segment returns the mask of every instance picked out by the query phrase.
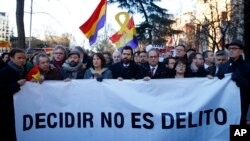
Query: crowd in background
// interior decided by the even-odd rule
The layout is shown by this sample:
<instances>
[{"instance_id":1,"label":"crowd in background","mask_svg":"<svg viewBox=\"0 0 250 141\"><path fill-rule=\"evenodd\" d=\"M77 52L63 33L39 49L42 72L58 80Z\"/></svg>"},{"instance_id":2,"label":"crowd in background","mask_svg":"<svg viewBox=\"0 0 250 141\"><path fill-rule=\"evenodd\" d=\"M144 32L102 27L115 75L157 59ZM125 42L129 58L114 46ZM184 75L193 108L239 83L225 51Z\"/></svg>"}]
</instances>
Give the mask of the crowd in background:
<instances>
[{"instance_id":1,"label":"crowd in background","mask_svg":"<svg viewBox=\"0 0 250 141\"><path fill-rule=\"evenodd\" d=\"M15 131L13 113L14 109L13 104L13 94L20 90L20 86L24 85L26 80L37 83L41 83L47 80L61 80L67 82L73 79L95 79L100 82L104 79L117 79L121 81L124 79L130 79L134 80L141 79L148 81L152 79L164 79L168 78L173 79L182 78L203 77L207 77L207 79L212 79L216 77L223 79L225 73L232 73L232 79L240 89L241 93L241 105L242 109L241 124L250 124L250 110L249 105L250 95L247 91L250 85L250 63L243 60L244 48L243 44L239 40L235 40L226 45L226 50L221 50L214 52L210 50L207 50L201 53L193 49L188 49L188 51L184 45L179 45L175 47L174 51L167 51L161 54L159 53L157 49L151 49L147 51L134 52L131 47L127 46L123 47L121 51L114 51L112 55L110 52L95 53L89 56L82 47L78 46L75 47L70 50L61 45L55 46L51 57L44 52L34 53L27 56L27 52L21 49L15 48L8 53L2 53L0 61L0 71L1 113L6 113L6 116L0 116L1 127L4 130L8 129L10 133ZM9 124L12 120L14 124ZM9 137L15 139L13 135Z\"/></svg>"}]
</instances>

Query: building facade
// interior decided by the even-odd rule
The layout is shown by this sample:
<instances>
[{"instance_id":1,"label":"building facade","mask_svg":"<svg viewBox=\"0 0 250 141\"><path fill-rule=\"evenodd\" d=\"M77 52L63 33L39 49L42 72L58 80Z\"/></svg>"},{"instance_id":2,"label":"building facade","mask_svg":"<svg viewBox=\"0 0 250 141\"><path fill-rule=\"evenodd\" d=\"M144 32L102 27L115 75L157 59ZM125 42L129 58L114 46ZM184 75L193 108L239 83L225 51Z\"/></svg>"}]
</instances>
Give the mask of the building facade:
<instances>
[{"instance_id":1,"label":"building facade","mask_svg":"<svg viewBox=\"0 0 250 141\"><path fill-rule=\"evenodd\" d=\"M184 42L188 46L196 49L201 52L207 50L207 49L215 51L217 50L224 49L226 43L228 43L234 39L238 39L243 40L244 26L244 12L243 14L244 6L244 0L196 0L196 6L192 11L185 13L180 17L178 17L175 27L179 29L183 30L183 35L179 35L178 42Z\"/></svg>"},{"instance_id":2,"label":"building facade","mask_svg":"<svg viewBox=\"0 0 250 141\"><path fill-rule=\"evenodd\" d=\"M9 41L10 39L9 22L9 19L8 14L4 12L0 12L0 41Z\"/></svg>"},{"instance_id":3,"label":"building facade","mask_svg":"<svg viewBox=\"0 0 250 141\"><path fill-rule=\"evenodd\" d=\"M4 52L9 52L10 48L11 48L10 39L9 23L9 19L8 14L4 12L0 12L0 54Z\"/></svg>"}]
</instances>

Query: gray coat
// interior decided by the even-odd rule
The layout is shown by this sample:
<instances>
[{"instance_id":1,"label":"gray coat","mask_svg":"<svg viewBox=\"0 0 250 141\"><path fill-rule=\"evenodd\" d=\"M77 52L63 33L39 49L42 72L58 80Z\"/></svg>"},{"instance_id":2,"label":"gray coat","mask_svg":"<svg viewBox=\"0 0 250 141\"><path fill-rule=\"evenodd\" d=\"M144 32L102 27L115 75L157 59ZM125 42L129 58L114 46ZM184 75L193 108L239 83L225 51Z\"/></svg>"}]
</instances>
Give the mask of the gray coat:
<instances>
[{"instance_id":1,"label":"gray coat","mask_svg":"<svg viewBox=\"0 0 250 141\"><path fill-rule=\"evenodd\" d=\"M86 70L84 75L84 79L94 79L98 77L102 77L104 79L112 79L112 72L107 68L103 68L101 72L101 75L96 73L94 69L92 68L90 68Z\"/></svg>"}]
</instances>

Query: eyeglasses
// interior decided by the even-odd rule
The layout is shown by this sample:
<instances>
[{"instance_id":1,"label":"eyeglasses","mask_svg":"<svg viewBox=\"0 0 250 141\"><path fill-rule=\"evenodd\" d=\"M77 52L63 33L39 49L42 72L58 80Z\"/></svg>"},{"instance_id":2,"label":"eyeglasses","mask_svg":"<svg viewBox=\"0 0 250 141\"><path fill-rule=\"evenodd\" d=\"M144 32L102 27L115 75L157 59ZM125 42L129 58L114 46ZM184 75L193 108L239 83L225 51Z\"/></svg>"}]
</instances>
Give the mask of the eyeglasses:
<instances>
[{"instance_id":1,"label":"eyeglasses","mask_svg":"<svg viewBox=\"0 0 250 141\"><path fill-rule=\"evenodd\" d=\"M152 58L150 59L154 58L158 58L158 56L149 56L149 58Z\"/></svg>"},{"instance_id":2,"label":"eyeglasses","mask_svg":"<svg viewBox=\"0 0 250 141\"><path fill-rule=\"evenodd\" d=\"M236 47L232 47L230 48L229 46L228 50L236 50L241 48Z\"/></svg>"},{"instance_id":3,"label":"eyeglasses","mask_svg":"<svg viewBox=\"0 0 250 141\"><path fill-rule=\"evenodd\" d=\"M197 58L195 59L202 60L203 60L203 58Z\"/></svg>"},{"instance_id":4,"label":"eyeglasses","mask_svg":"<svg viewBox=\"0 0 250 141\"><path fill-rule=\"evenodd\" d=\"M183 49L176 49L176 51L186 51Z\"/></svg>"},{"instance_id":5,"label":"eyeglasses","mask_svg":"<svg viewBox=\"0 0 250 141\"><path fill-rule=\"evenodd\" d=\"M53 54L59 55L63 55L65 53L59 52L54 52Z\"/></svg>"}]
</instances>

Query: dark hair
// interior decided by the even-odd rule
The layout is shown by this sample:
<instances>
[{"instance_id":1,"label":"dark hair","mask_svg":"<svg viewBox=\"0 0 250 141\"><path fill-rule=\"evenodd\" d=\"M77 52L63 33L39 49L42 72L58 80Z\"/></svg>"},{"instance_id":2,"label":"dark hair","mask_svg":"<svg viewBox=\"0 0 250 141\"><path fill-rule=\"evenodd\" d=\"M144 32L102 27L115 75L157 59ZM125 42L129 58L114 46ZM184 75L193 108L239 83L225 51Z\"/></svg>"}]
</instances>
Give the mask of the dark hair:
<instances>
[{"instance_id":1,"label":"dark hair","mask_svg":"<svg viewBox=\"0 0 250 141\"><path fill-rule=\"evenodd\" d=\"M170 58L171 59L176 60L176 58L174 57L170 57L166 59L164 59L163 63L166 65L170 64L169 63Z\"/></svg>"},{"instance_id":2,"label":"dark hair","mask_svg":"<svg viewBox=\"0 0 250 141\"><path fill-rule=\"evenodd\" d=\"M3 59L5 55L9 55L10 54L6 52L2 54L1 57Z\"/></svg>"},{"instance_id":3,"label":"dark hair","mask_svg":"<svg viewBox=\"0 0 250 141\"><path fill-rule=\"evenodd\" d=\"M108 55L110 62L108 62L112 64L113 62L112 54L110 52L106 51L102 53L104 57L105 54ZM107 61L106 63L108 63Z\"/></svg>"},{"instance_id":4,"label":"dark hair","mask_svg":"<svg viewBox=\"0 0 250 141\"><path fill-rule=\"evenodd\" d=\"M214 52L210 50L207 50L202 53L203 58L207 58L208 56L208 52Z\"/></svg>"},{"instance_id":5,"label":"dark hair","mask_svg":"<svg viewBox=\"0 0 250 141\"><path fill-rule=\"evenodd\" d=\"M173 67L174 70L178 64L181 63L186 65L186 70L188 65L188 64L187 60L183 58L178 58L180 59L177 59L174 65L174 69Z\"/></svg>"},{"instance_id":6,"label":"dark hair","mask_svg":"<svg viewBox=\"0 0 250 141\"><path fill-rule=\"evenodd\" d=\"M137 55L135 54L139 55L140 53L140 51L136 51L135 53L134 51L134 55Z\"/></svg>"},{"instance_id":7,"label":"dark hair","mask_svg":"<svg viewBox=\"0 0 250 141\"><path fill-rule=\"evenodd\" d=\"M10 50L9 55L9 57L14 57L16 53L24 53L25 55L25 50L18 48L12 48L14 49Z\"/></svg>"},{"instance_id":8,"label":"dark hair","mask_svg":"<svg viewBox=\"0 0 250 141\"><path fill-rule=\"evenodd\" d=\"M176 75L176 71L175 68L176 70L176 66L180 63L184 64L187 66L185 68L186 70L184 74L184 78L187 74L187 71L188 63L186 59L182 58L178 58L176 61L176 63L174 65L173 70L175 70L175 75Z\"/></svg>"},{"instance_id":9,"label":"dark hair","mask_svg":"<svg viewBox=\"0 0 250 141\"><path fill-rule=\"evenodd\" d=\"M175 47L175 48L179 46L183 47L185 52L186 50L186 46L182 44L180 44Z\"/></svg>"},{"instance_id":10,"label":"dark hair","mask_svg":"<svg viewBox=\"0 0 250 141\"><path fill-rule=\"evenodd\" d=\"M93 64L93 60L94 56L96 56L101 59L101 68L104 68L106 65L105 59L102 53L94 53L92 57L91 58L91 67L94 68Z\"/></svg>"},{"instance_id":11,"label":"dark hair","mask_svg":"<svg viewBox=\"0 0 250 141\"><path fill-rule=\"evenodd\" d=\"M102 53L104 55L105 54L109 56L111 58L112 58L112 54L110 52L106 51Z\"/></svg>"},{"instance_id":12,"label":"dark hair","mask_svg":"<svg viewBox=\"0 0 250 141\"><path fill-rule=\"evenodd\" d=\"M193 59L196 58L196 53L191 53L188 58L188 64L191 64Z\"/></svg>"},{"instance_id":13,"label":"dark hair","mask_svg":"<svg viewBox=\"0 0 250 141\"><path fill-rule=\"evenodd\" d=\"M121 52L122 54L124 50L130 50L132 55L133 55L133 51L132 47L128 46L127 46L123 47L123 48Z\"/></svg>"},{"instance_id":14,"label":"dark hair","mask_svg":"<svg viewBox=\"0 0 250 141\"><path fill-rule=\"evenodd\" d=\"M143 51L141 51L140 50L139 55L142 53L148 54L147 53L144 49Z\"/></svg>"},{"instance_id":15,"label":"dark hair","mask_svg":"<svg viewBox=\"0 0 250 141\"><path fill-rule=\"evenodd\" d=\"M187 52L191 51L196 52L196 50L192 48L189 49L185 52Z\"/></svg>"},{"instance_id":16,"label":"dark hair","mask_svg":"<svg viewBox=\"0 0 250 141\"><path fill-rule=\"evenodd\" d=\"M188 64L191 64L194 58L195 60L196 58L196 57L198 54L202 56L204 61L204 58L201 53L191 53L188 59Z\"/></svg>"}]
</instances>

